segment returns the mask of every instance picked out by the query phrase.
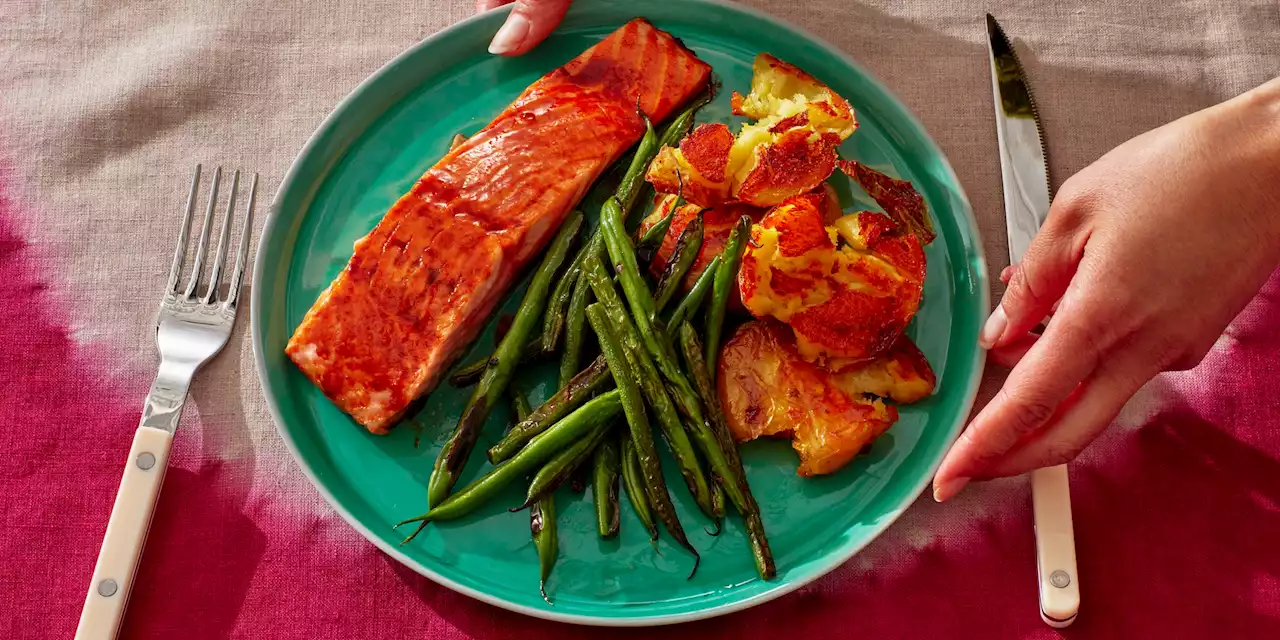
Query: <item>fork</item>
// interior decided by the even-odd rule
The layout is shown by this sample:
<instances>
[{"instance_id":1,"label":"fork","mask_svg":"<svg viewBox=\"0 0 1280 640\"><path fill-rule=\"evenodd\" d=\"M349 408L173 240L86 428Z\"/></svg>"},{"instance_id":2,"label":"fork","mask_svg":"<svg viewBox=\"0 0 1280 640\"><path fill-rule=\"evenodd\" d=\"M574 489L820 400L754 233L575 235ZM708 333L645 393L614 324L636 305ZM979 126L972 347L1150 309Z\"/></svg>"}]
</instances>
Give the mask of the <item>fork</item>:
<instances>
[{"instance_id":1,"label":"fork","mask_svg":"<svg viewBox=\"0 0 1280 640\"><path fill-rule=\"evenodd\" d=\"M253 174L240 242L226 295L219 299L233 215L240 184L240 171L234 173L207 286L202 296L199 291L222 174L221 166L214 171L210 193L187 285L180 288L190 228L200 185L201 167L197 165L192 179L183 222L167 284L156 321L157 344L161 359L157 375L144 404L141 420L134 437L75 636L76 640L111 640L117 637L168 462L169 453L193 375L226 345L235 322L238 297L247 261L258 176Z\"/></svg>"}]
</instances>

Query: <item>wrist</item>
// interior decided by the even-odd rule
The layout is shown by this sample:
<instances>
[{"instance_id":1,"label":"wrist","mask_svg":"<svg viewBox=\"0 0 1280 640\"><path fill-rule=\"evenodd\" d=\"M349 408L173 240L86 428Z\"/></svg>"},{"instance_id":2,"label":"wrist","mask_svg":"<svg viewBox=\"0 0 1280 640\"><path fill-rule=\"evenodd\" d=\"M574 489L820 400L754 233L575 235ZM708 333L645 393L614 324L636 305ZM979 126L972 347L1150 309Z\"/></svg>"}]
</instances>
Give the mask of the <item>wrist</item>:
<instances>
[{"instance_id":1,"label":"wrist","mask_svg":"<svg viewBox=\"0 0 1280 640\"><path fill-rule=\"evenodd\" d=\"M1244 189L1255 190L1253 201L1251 221L1264 240L1280 251L1280 76L1220 105L1224 124L1236 135L1224 136L1223 142L1232 141L1233 150L1223 150L1236 161L1231 163L1247 179L1241 183Z\"/></svg>"}]
</instances>

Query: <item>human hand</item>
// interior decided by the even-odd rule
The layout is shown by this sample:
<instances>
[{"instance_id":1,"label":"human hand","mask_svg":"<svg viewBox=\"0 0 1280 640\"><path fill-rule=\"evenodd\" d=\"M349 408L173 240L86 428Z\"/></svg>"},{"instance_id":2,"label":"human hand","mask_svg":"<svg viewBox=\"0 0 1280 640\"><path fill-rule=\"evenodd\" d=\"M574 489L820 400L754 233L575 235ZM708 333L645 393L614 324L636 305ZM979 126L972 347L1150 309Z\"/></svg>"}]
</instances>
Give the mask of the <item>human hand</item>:
<instances>
[{"instance_id":1,"label":"human hand","mask_svg":"<svg viewBox=\"0 0 1280 640\"><path fill-rule=\"evenodd\" d=\"M1001 389L968 426L946 456L934 480L934 497L941 502L956 494L969 480L1014 475L1072 460L1110 423L1128 399L1158 372L1193 368L1280 263L1280 82L1279 78L1239 97L1185 117L1126 142L1068 180L1056 196L1047 219L1020 264L1004 272L1009 288L982 330L980 340L994 362L1013 368ZM1053 317L1040 337L1029 332L1051 312Z\"/></svg>"},{"instance_id":2,"label":"human hand","mask_svg":"<svg viewBox=\"0 0 1280 640\"><path fill-rule=\"evenodd\" d=\"M527 52L547 37L562 20L572 0L515 0L510 14L491 42L488 52L500 55L517 56ZM477 11L484 11L509 4L514 0L477 0Z\"/></svg>"}]
</instances>

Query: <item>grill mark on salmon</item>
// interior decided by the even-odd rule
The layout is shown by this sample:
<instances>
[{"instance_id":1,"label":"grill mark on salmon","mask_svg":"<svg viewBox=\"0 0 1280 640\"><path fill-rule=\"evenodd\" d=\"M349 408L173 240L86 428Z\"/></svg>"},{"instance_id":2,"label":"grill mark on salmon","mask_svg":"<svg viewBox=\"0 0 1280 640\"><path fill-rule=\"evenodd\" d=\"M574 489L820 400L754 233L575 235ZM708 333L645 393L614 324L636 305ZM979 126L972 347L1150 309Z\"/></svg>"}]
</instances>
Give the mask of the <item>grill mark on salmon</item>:
<instances>
[{"instance_id":1,"label":"grill mark on salmon","mask_svg":"<svg viewBox=\"0 0 1280 640\"><path fill-rule=\"evenodd\" d=\"M641 19L633 20L573 60L535 82L478 134L447 152L389 211L368 235L356 242L351 260L303 318L286 347L286 355L340 408L373 433L385 433L415 400L432 391L445 369L475 336L503 294L532 257L538 254L597 177L644 133L636 107L658 122L704 87L711 71L676 39Z\"/></svg>"}]
</instances>

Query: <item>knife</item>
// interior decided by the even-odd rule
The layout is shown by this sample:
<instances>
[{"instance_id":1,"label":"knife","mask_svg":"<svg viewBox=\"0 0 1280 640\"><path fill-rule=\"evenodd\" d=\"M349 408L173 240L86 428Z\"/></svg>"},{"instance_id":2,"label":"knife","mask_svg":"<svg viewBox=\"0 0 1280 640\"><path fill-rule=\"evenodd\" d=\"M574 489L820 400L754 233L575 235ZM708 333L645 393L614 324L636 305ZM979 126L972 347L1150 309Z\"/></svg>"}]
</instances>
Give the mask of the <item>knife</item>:
<instances>
[{"instance_id":1,"label":"knife","mask_svg":"<svg viewBox=\"0 0 1280 640\"><path fill-rule=\"evenodd\" d=\"M1010 265L1020 261L1049 212L1051 192L1042 125L1025 73L1009 40L993 15L986 14L996 123L1001 167L1010 259ZM1036 542L1041 617L1050 627L1061 628L1071 625L1078 613L1080 598L1067 469L1066 464L1033 471L1030 475Z\"/></svg>"}]
</instances>

